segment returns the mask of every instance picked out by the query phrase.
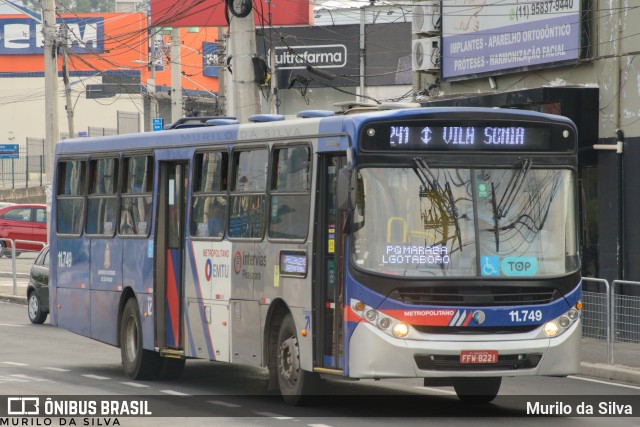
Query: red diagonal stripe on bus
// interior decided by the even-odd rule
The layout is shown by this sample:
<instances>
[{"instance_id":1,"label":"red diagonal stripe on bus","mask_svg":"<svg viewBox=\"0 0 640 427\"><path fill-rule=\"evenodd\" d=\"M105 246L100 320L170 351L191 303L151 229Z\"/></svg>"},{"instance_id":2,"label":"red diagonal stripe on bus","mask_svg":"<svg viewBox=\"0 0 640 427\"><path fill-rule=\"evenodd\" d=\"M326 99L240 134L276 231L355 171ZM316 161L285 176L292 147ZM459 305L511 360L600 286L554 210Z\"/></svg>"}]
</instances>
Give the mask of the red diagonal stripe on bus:
<instances>
[{"instance_id":1,"label":"red diagonal stripe on bus","mask_svg":"<svg viewBox=\"0 0 640 427\"><path fill-rule=\"evenodd\" d=\"M472 318L473 314L473 311L471 310L468 315L463 324L463 326L467 326Z\"/></svg>"},{"instance_id":2,"label":"red diagonal stripe on bus","mask_svg":"<svg viewBox=\"0 0 640 427\"><path fill-rule=\"evenodd\" d=\"M178 340L179 314L179 306L177 284L171 250L167 250L167 296L168 316L170 317L173 336L173 344L177 346L179 345Z\"/></svg>"}]
</instances>

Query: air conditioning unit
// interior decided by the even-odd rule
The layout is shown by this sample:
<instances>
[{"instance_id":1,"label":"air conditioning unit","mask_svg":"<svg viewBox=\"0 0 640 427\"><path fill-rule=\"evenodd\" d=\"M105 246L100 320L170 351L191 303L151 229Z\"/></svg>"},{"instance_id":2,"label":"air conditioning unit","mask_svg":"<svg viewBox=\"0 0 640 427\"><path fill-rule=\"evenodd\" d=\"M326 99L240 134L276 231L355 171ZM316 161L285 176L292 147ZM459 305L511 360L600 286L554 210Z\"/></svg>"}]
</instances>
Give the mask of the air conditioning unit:
<instances>
[{"instance_id":1,"label":"air conditioning unit","mask_svg":"<svg viewBox=\"0 0 640 427\"><path fill-rule=\"evenodd\" d=\"M441 29L441 18L440 1L430 1L428 2L423 2L418 4L413 7L412 16L412 34L434 35L439 33Z\"/></svg>"},{"instance_id":2,"label":"air conditioning unit","mask_svg":"<svg viewBox=\"0 0 640 427\"><path fill-rule=\"evenodd\" d=\"M440 70L440 37L432 37L430 38L416 39L412 41L412 70L415 71L436 72Z\"/></svg>"}]
</instances>

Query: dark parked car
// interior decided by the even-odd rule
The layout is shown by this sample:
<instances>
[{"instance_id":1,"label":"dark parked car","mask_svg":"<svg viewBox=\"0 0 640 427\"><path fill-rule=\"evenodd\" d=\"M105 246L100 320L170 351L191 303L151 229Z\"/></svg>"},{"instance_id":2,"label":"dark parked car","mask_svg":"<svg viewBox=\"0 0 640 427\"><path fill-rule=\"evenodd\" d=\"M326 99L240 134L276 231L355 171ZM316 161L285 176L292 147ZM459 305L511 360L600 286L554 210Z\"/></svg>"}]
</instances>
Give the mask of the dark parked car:
<instances>
[{"instance_id":1,"label":"dark parked car","mask_svg":"<svg viewBox=\"0 0 640 427\"><path fill-rule=\"evenodd\" d=\"M10 240L21 240L23 241L47 243L47 226L46 205L40 204L17 204L0 208L0 255L11 257L11 244ZM22 251L28 250L37 251L42 249L43 245L38 243L32 243L16 242L16 256Z\"/></svg>"},{"instance_id":2,"label":"dark parked car","mask_svg":"<svg viewBox=\"0 0 640 427\"><path fill-rule=\"evenodd\" d=\"M43 324L47 317L49 312L49 289L48 285L49 279L49 246L45 246L39 254L32 266L31 270L29 283L27 289L28 313L30 321L35 324Z\"/></svg>"}]
</instances>

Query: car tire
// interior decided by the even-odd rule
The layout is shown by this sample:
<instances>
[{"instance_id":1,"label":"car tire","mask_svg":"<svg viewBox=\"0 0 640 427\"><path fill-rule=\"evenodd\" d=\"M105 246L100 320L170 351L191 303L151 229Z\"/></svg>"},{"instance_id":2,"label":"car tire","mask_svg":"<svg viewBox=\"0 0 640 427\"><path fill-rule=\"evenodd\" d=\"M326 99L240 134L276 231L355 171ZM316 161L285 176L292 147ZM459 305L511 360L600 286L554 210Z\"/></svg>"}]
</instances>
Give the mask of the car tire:
<instances>
[{"instance_id":1,"label":"car tire","mask_svg":"<svg viewBox=\"0 0 640 427\"><path fill-rule=\"evenodd\" d=\"M43 324L48 316L48 312L43 309L41 301L39 295L36 291L32 291L28 298L28 314L30 321L34 324Z\"/></svg>"},{"instance_id":2,"label":"car tire","mask_svg":"<svg viewBox=\"0 0 640 427\"><path fill-rule=\"evenodd\" d=\"M156 352L143 349L143 332L140 317L139 307L136 299L133 297L128 299L125 304L122 316L120 328L120 341L122 365L125 373L129 378L137 380L149 379L153 379L157 377L161 361L160 355Z\"/></svg>"},{"instance_id":3,"label":"car tire","mask_svg":"<svg viewBox=\"0 0 640 427\"><path fill-rule=\"evenodd\" d=\"M0 258L7 255L7 246L5 242L4 241L0 241Z\"/></svg>"}]
</instances>

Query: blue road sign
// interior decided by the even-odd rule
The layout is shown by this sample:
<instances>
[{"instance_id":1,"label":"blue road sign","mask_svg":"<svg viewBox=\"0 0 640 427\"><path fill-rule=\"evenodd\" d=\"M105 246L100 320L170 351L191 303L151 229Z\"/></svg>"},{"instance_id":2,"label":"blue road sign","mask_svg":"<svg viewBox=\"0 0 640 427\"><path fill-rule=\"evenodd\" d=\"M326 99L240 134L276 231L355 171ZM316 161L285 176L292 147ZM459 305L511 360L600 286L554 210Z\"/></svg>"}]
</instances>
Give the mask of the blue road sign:
<instances>
[{"instance_id":1,"label":"blue road sign","mask_svg":"<svg viewBox=\"0 0 640 427\"><path fill-rule=\"evenodd\" d=\"M0 158L4 159L19 158L19 145L17 144L0 144Z\"/></svg>"},{"instance_id":2,"label":"blue road sign","mask_svg":"<svg viewBox=\"0 0 640 427\"><path fill-rule=\"evenodd\" d=\"M163 118L152 118L152 130L155 131L159 131L163 130Z\"/></svg>"}]
</instances>

